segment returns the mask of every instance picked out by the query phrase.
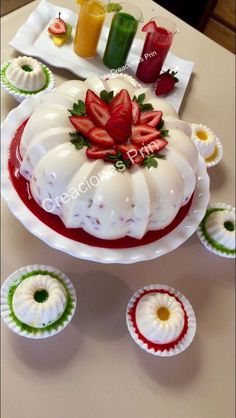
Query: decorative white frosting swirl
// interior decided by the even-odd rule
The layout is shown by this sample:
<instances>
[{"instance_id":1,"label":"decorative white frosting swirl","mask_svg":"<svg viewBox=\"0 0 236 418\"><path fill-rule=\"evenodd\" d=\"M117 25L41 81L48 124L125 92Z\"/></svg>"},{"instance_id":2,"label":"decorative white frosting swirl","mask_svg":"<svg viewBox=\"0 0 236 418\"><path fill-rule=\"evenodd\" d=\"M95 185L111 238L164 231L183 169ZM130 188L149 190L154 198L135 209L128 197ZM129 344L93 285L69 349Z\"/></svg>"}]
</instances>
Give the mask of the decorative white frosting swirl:
<instances>
[{"instance_id":1,"label":"decorative white frosting swirl","mask_svg":"<svg viewBox=\"0 0 236 418\"><path fill-rule=\"evenodd\" d=\"M212 156L214 154L216 145L216 136L207 126L200 124L193 124L191 125L192 129L192 139L196 146L200 154L203 158L208 158Z\"/></svg>"},{"instance_id":2,"label":"decorative white frosting swirl","mask_svg":"<svg viewBox=\"0 0 236 418\"><path fill-rule=\"evenodd\" d=\"M36 328L43 328L53 323L62 316L67 304L67 293L63 284L57 279L49 275L44 275L38 274L25 279L21 282L14 292L12 304L13 310L17 318L23 323Z\"/></svg>"},{"instance_id":3,"label":"decorative white frosting swirl","mask_svg":"<svg viewBox=\"0 0 236 418\"><path fill-rule=\"evenodd\" d=\"M19 89L31 92L39 90L45 86L46 82L46 77L41 65L37 60L30 57L22 56L24 57L19 57L12 60L6 70L6 77L9 82L15 87ZM24 69L25 67L29 70Z\"/></svg>"},{"instance_id":4,"label":"decorative white frosting swirl","mask_svg":"<svg viewBox=\"0 0 236 418\"><path fill-rule=\"evenodd\" d=\"M176 298L165 293L155 292L157 293L150 293L143 296L138 303L136 309L136 322L139 330L145 338L155 343L164 344L170 343L179 337L184 327L184 312L180 303L176 299Z\"/></svg>"},{"instance_id":5,"label":"decorative white frosting swirl","mask_svg":"<svg viewBox=\"0 0 236 418\"><path fill-rule=\"evenodd\" d=\"M218 243L222 245L227 249L234 250L235 248L235 210L219 210L211 213L207 218L205 224L206 229L209 235Z\"/></svg>"}]
</instances>

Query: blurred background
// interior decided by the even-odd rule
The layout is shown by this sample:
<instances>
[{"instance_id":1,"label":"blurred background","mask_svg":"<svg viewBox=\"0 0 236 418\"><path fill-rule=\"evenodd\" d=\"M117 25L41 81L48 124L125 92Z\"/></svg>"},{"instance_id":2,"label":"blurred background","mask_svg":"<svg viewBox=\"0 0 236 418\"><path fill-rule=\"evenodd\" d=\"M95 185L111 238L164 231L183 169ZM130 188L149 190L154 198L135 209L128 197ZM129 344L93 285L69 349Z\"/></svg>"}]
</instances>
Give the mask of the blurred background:
<instances>
[{"instance_id":1,"label":"blurred background","mask_svg":"<svg viewBox=\"0 0 236 418\"><path fill-rule=\"evenodd\" d=\"M157 0L154 1L159 4L198 30L202 32L207 36L219 44L235 54L235 34L236 30L235 13L235 0ZM32 1L28 0L1 0L1 16L2 16ZM111 0L115 2L119 0Z\"/></svg>"},{"instance_id":2,"label":"blurred background","mask_svg":"<svg viewBox=\"0 0 236 418\"><path fill-rule=\"evenodd\" d=\"M159 0L154 2L159 4L171 12L215 41L235 54L235 33L236 29L235 12L235 0Z\"/></svg>"}]
</instances>

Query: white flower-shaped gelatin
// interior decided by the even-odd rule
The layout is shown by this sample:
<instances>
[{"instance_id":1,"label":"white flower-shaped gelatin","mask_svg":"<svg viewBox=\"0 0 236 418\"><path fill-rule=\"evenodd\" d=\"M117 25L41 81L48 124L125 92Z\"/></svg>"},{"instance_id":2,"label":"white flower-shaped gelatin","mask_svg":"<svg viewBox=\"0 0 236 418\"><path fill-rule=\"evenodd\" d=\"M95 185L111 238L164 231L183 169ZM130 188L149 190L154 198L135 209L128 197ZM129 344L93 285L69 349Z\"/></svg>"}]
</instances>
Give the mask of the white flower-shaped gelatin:
<instances>
[{"instance_id":1,"label":"white flower-shaped gelatin","mask_svg":"<svg viewBox=\"0 0 236 418\"><path fill-rule=\"evenodd\" d=\"M163 229L173 221L182 206L186 205L193 193L196 183L196 171L198 163L198 152L190 137L191 133L185 123L181 121L173 107L167 102L154 96L150 89L138 88L125 77L102 80L96 76L92 76L85 81L71 80L62 84L51 93L41 96L39 104L28 121L22 136L20 150L23 160L20 170L21 175L30 182L30 190L34 199L41 207L59 216L67 228L83 228L87 233L102 239L117 239L127 236L140 239L150 230ZM78 151L72 143L69 133L73 131L68 112L78 100L85 100L87 89L92 89L98 96L102 90L113 91L115 95L123 89L127 90L131 97L145 93L145 102L152 104L154 109L162 111L166 126L169 132L167 146L163 152L164 158L158 160L158 168L148 169L143 166L134 166L129 170L122 172L115 171L115 175L111 174L111 164L106 163L102 160L88 160L85 148ZM66 192L70 196L67 202L60 199Z\"/></svg>"},{"instance_id":2,"label":"white flower-shaped gelatin","mask_svg":"<svg viewBox=\"0 0 236 418\"><path fill-rule=\"evenodd\" d=\"M156 292L158 293L150 293L142 297L138 303L136 309L136 322L139 330L146 339L157 344L167 344L177 339L180 335L184 326L184 312L180 303L176 299L176 298L166 293Z\"/></svg>"},{"instance_id":3,"label":"white flower-shaped gelatin","mask_svg":"<svg viewBox=\"0 0 236 418\"><path fill-rule=\"evenodd\" d=\"M205 223L206 230L208 234L212 237L214 241L223 246L227 249L234 250L235 248L235 210L219 210L215 211L208 216Z\"/></svg>"},{"instance_id":4,"label":"white flower-shaped gelatin","mask_svg":"<svg viewBox=\"0 0 236 418\"><path fill-rule=\"evenodd\" d=\"M63 284L57 279L49 275L44 275L38 274L25 279L19 284L14 293L12 304L13 310L17 318L23 323L35 328L42 328L53 323L59 319L65 310L67 302L67 293Z\"/></svg>"},{"instance_id":5,"label":"white flower-shaped gelatin","mask_svg":"<svg viewBox=\"0 0 236 418\"><path fill-rule=\"evenodd\" d=\"M198 149L199 152L202 157L206 159L210 157L214 154L216 146L216 136L207 126L199 124L192 124L192 139Z\"/></svg>"},{"instance_id":6,"label":"white flower-shaped gelatin","mask_svg":"<svg viewBox=\"0 0 236 418\"><path fill-rule=\"evenodd\" d=\"M6 78L10 84L18 89L30 92L36 91L41 89L45 86L46 82L46 76L40 63L35 59L31 57L27 57L23 56L24 57L19 57L12 60L6 70Z\"/></svg>"}]
</instances>

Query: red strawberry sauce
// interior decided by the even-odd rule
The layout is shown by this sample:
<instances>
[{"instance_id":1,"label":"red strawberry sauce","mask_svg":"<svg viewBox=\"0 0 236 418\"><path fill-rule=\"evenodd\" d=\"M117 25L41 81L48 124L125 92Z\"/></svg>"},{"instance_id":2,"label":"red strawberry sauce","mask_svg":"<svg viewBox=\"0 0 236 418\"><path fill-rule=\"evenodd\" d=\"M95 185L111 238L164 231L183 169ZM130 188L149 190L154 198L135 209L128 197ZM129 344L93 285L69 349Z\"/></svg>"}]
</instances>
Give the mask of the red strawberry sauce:
<instances>
[{"instance_id":1,"label":"red strawberry sauce","mask_svg":"<svg viewBox=\"0 0 236 418\"><path fill-rule=\"evenodd\" d=\"M134 304L131 309L128 310L128 314L132 322L139 339L144 343L146 343L149 349L153 349L152 348L156 351L160 351L169 350L173 348L183 339L186 334L188 330L188 319L187 314L183 305L183 304L178 297L166 290L158 289L154 289L152 290L144 290L142 294L137 297ZM182 308L184 312L184 326L182 331L178 338L171 342L167 344L157 344L148 340L143 336L139 330L136 320L136 308L138 303L143 296L152 293L157 293L168 294L168 295L173 297L180 303Z\"/></svg>"},{"instance_id":2,"label":"red strawberry sauce","mask_svg":"<svg viewBox=\"0 0 236 418\"><path fill-rule=\"evenodd\" d=\"M140 240L130 237L126 237L114 240L105 240L94 237L87 233L82 228L66 228L60 218L56 215L47 212L38 205L31 196L30 191L29 182L20 175L19 172L21 162L19 156L19 148L22 134L27 123L27 119L18 129L11 143L9 151L9 159L8 166L10 178L13 185L20 198L27 208L43 223L61 235L68 238L81 243L97 247L118 249L136 247L148 244L158 240L172 231L180 224L187 214L191 206L193 195L187 204L180 209L176 217L169 226L159 231L150 231L146 233L144 237Z\"/></svg>"}]
</instances>

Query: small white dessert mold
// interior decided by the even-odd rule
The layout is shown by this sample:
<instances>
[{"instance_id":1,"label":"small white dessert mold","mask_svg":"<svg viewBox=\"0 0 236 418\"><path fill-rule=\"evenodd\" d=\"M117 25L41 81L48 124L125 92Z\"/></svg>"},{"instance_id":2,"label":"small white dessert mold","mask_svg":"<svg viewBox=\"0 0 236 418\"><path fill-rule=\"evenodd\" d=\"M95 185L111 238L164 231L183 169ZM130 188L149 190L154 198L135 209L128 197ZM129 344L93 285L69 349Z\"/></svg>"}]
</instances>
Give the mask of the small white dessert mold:
<instances>
[{"instance_id":1,"label":"small white dessert mold","mask_svg":"<svg viewBox=\"0 0 236 418\"><path fill-rule=\"evenodd\" d=\"M76 293L73 284L66 275L54 267L46 265L38 265L29 265L21 268L12 273L4 282L1 289L1 315L3 320L10 329L15 333L26 338L37 339L41 339L50 337L62 331L70 322L75 312L77 302ZM28 277L33 277L34 273L35 275L42 274L48 274L60 281L60 282L64 287L67 293L67 306L58 320L43 328L35 328L22 323L16 316L13 309L13 303L12 303L14 292L17 287L22 281Z\"/></svg>"},{"instance_id":2,"label":"small white dessert mold","mask_svg":"<svg viewBox=\"0 0 236 418\"><path fill-rule=\"evenodd\" d=\"M184 328L185 322L185 317L183 309L179 301L173 296L168 295L170 294L159 292L151 293L143 295L137 304L135 312L135 318L137 326L140 332L147 340L157 344L169 344L176 340L181 334Z\"/></svg>"},{"instance_id":3,"label":"small white dessert mold","mask_svg":"<svg viewBox=\"0 0 236 418\"><path fill-rule=\"evenodd\" d=\"M192 136L191 138L197 148L200 155L204 158L207 168L210 168L217 165L221 161L223 157L223 147L218 137L214 134L212 130L206 126L201 124L192 123L191 126L192 132Z\"/></svg>"},{"instance_id":4,"label":"small white dessert mold","mask_svg":"<svg viewBox=\"0 0 236 418\"><path fill-rule=\"evenodd\" d=\"M31 57L21 56L11 60L10 64L7 66L5 74L7 79L9 83L17 89L22 89L26 91L31 92L37 90L41 90L45 86L46 82L46 76L40 63L35 59Z\"/></svg>"},{"instance_id":5,"label":"small white dessert mold","mask_svg":"<svg viewBox=\"0 0 236 418\"><path fill-rule=\"evenodd\" d=\"M206 213L197 230L197 234L203 245L210 251L217 255L227 258L235 258L236 254L236 250L232 248L232 243L235 242L235 208L230 205L223 203L217 203L209 205ZM212 214L216 214L219 213L219 215L211 220L215 222L209 222ZM213 223L215 223L215 227L213 228ZM229 247L225 246L229 244Z\"/></svg>"},{"instance_id":6,"label":"small white dessert mold","mask_svg":"<svg viewBox=\"0 0 236 418\"><path fill-rule=\"evenodd\" d=\"M21 102L27 98L41 94L44 92L48 92L53 90L54 86L54 78L53 74L49 68L43 64L36 60L30 57L19 57L8 61L2 64L0 73L1 79L1 85L3 89L11 95L19 102ZM33 83L34 68L35 66L35 74L40 73L39 69L41 68L43 73L45 77L45 81L42 86L42 79L40 79L41 88L38 84L34 90L32 82ZM24 81L26 86L30 86L29 90L25 87L20 88L20 82L24 83L22 82ZM22 69L22 67L27 68L32 67L33 71L27 71ZM12 84L14 77L17 86ZM27 77L33 79L26 81ZM10 77L11 80L8 79L8 72ZM10 72L11 66L14 66ZM20 63L22 66L20 68Z\"/></svg>"},{"instance_id":7,"label":"small white dessert mold","mask_svg":"<svg viewBox=\"0 0 236 418\"><path fill-rule=\"evenodd\" d=\"M126 316L126 321L129 332L134 341L144 350L149 353L156 356L165 357L170 357L179 354L189 347L192 342L196 332L196 319L194 311L189 301L177 290L173 288L166 285L156 284L152 284L143 287L136 291L130 300L127 307ZM168 345L172 346L168 348L158 348L162 344L156 344L151 341L146 339L140 332L137 327L136 321L133 321L133 313L135 314L137 303L143 296L149 293L156 293L154 292L163 291L177 298L182 304L186 315L187 323L187 329L184 333L182 338L174 345L174 341ZM138 335L140 334L142 338Z\"/></svg>"}]
</instances>

